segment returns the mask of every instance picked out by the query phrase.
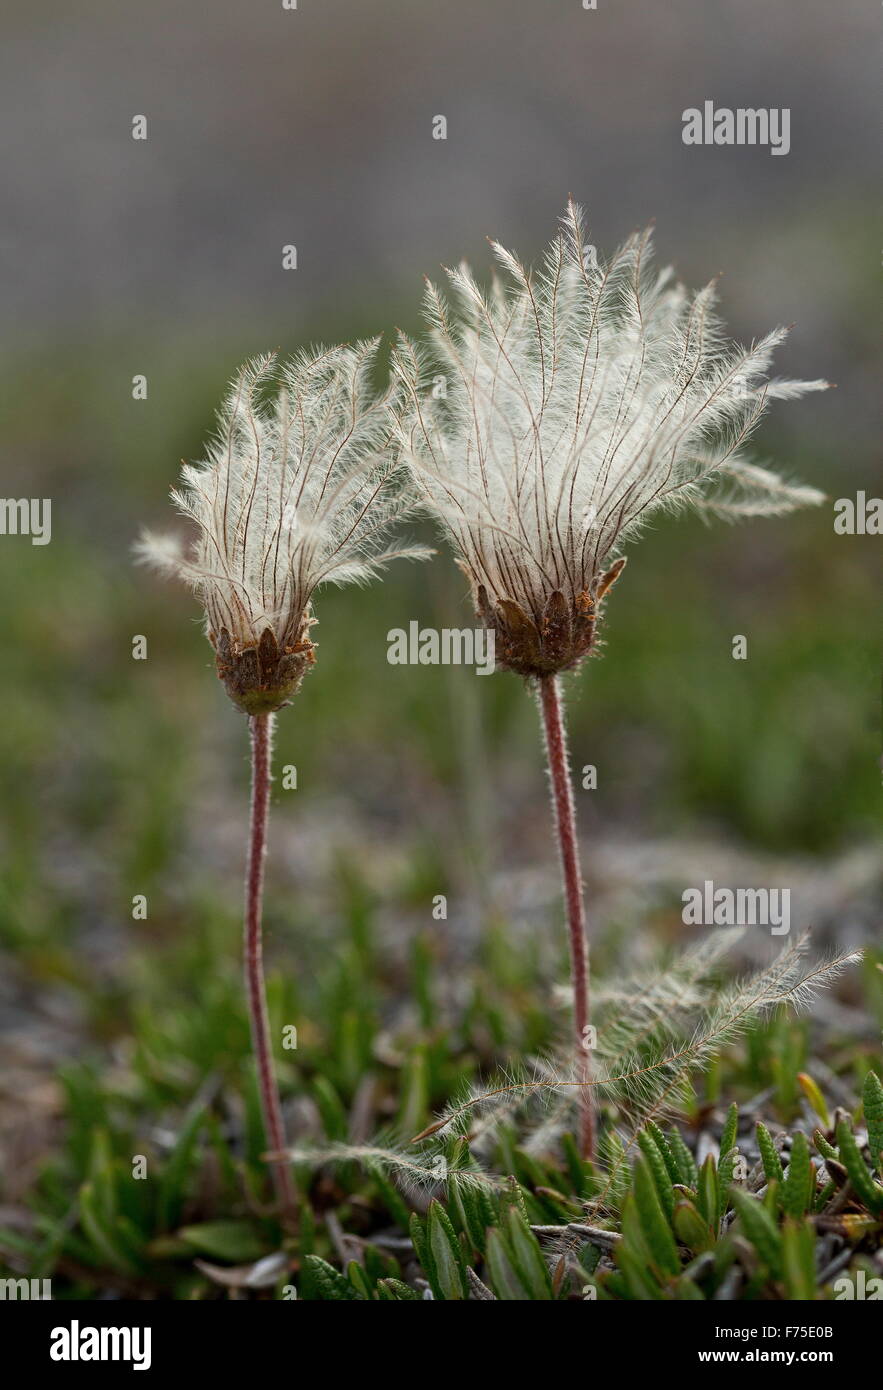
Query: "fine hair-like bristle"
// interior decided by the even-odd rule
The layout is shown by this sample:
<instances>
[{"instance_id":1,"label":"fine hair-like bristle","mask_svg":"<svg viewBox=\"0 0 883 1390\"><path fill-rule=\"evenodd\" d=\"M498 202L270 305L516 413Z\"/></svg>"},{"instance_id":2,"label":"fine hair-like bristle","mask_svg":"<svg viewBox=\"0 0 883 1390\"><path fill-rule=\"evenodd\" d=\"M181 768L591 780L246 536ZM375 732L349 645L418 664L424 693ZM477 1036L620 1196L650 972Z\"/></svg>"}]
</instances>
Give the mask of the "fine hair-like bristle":
<instances>
[{"instance_id":1,"label":"fine hair-like bristle","mask_svg":"<svg viewBox=\"0 0 883 1390\"><path fill-rule=\"evenodd\" d=\"M140 559L189 583L205 607L207 631L218 655L219 671L236 703L254 713L274 708L295 688L312 656L310 604L321 584L363 582L394 557L422 558L431 553L423 547L388 544L390 529L412 508L407 476L389 449L397 407L394 393L374 394L370 380L379 340L302 353L285 362L270 354L247 362L236 376L219 411L217 431L202 462L182 467L182 486L171 494L178 510L197 525L191 548L145 531L136 549Z\"/></svg>"},{"instance_id":2,"label":"fine hair-like bristle","mask_svg":"<svg viewBox=\"0 0 883 1390\"><path fill-rule=\"evenodd\" d=\"M399 441L429 510L441 520L471 581L480 615L525 651L526 669L563 669L593 644L595 607L612 580L622 547L653 512L689 507L723 517L775 515L822 501L823 493L787 481L748 459L743 448L770 402L826 388L827 382L770 381L767 374L774 349L787 335L780 327L747 349L728 342L714 308L714 284L690 295L668 270L652 270L650 231L633 235L606 264L587 243L582 212L572 201L539 268L532 272L499 243L490 243L504 275L485 293L465 265L447 271L451 297L428 284L425 308L431 331L428 350L400 335L391 364L411 403Z\"/></svg>"}]
</instances>

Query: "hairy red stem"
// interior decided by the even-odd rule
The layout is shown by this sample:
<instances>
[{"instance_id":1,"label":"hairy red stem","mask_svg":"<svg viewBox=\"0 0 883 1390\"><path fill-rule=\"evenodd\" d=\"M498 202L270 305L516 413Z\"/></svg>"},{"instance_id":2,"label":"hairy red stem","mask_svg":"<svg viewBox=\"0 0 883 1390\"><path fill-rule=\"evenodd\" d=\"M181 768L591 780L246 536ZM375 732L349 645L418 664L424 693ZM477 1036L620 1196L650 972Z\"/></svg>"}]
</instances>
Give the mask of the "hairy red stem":
<instances>
[{"instance_id":1,"label":"hairy red stem","mask_svg":"<svg viewBox=\"0 0 883 1390\"><path fill-rule=\"evenodd\" d=\"M256 1063L263 1120L269 1151L280 1152L287 1148L278 1089L275 1077L262 959L262 917L263 889L271 779L270 760L274 716L270 714L249 717L252 758L252 777L250 823L245 899L244 967L251 1027L252 1044ZM284 1222L291 1221L297 1205L292 1170L287 1160L276 1160L272 1168L274 1183Z\"/></svg>"},{"instance_id":2,"label":"hairy red stem","mask_svg":"<svg viewBox=\"0 0 883 1390\"><path fill-rule=\"evenodd\" d=\"M591 1056L589 1046L589 956L574 801L571 783L559 680L557 674L539 678L539 690L568 922L574 999L574 1018L578 1080L585 1082L591 1081ZM593 1159L595 1150L595 1113L593 1091L589 1085L580 1090L579 1145L583 1158Z\"/></svg>"}]
</instances>

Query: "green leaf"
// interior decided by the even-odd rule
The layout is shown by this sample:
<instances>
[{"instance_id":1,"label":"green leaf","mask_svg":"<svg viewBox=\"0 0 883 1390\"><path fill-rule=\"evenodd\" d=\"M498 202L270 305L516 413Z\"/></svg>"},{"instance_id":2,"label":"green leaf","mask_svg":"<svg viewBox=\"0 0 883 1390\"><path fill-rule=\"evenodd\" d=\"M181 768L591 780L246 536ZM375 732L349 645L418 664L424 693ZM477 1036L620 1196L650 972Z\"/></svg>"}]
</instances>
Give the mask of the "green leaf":
<instances>
[{"instance_id":1,"label":"green leaf","mask_svg":"<svg viewBox=\"0 0 883 1390\"><path fill-rule=\"evenodd\" d=\"M649 1120L645 1126L645 1132L650 1135L661 1155L672 1183L679 1183L684 1181L679 1165L668 1140L655 1121Z\"/></svg>"},{"instance_id":2,"label":"green leaf","mask_svg":"<svg viewBox=\"0 0 883 1390\"><path fill-rule=\"evenodd\" d=\"M736 1146L739 1115L737 1103L733 1102L729 1108L722 1131L720 1143L720 1154L722 1158Z\"/></svg>"},{"instance_id":3,"label":"green leaf","mask_svg":"<svg viewBox=\"0 0 883 1390\"><path fill-rule=\"evenodd\" d=\"M250 1222L237 1220L221 1220L186 1226L180 1229L177 1235L200 1254L204 1254L233 1263L246 1263L257 1259L267 1253L267 1247Z\"/></svg>"},{"instance_id":4,"label":"green leaf","mask_svg":"<svg viewBox=\"0 0 883 1390\"><path fill-rule=\"evenodd\" d=\"M678 1131L674 1128L669 1132L668 1140L677 1168L678 1174L677 1181L688 1187L695 1188L698 1182L698 1170L694 1159Z\"/></svg>"},{"instance_id":5,"label":"green leaf","mask_svg":"<svg viewBox=\"0 0 883 1390\"><path fill-rule=\"evenodd\" d=\"M96 1251L112 1268L130 1275L139 1273L139 1264L120 1236L119 1222L108 1223L101 1204L96 1195L94 1186L90 1181L81 1186L79 1196L79 1211L82 1227Z\"/></svg>"},{"instance_id":6,"label":"green leaf","mask_svg":"<svg viewBox=\"0 0 883 1390\"><path fill-rule=\"evenodd\" d=\"M509 1204L514 1203L521 1213L526 1223L529 1223L529 1215L525 1199L525 1192L514 1175L509 1175L507 1182L507 1189L505 1194L501 1199L501 1212L504 1216Z\"/></svg>"},{"instance_id":7,"label":"green leaf","mask_svg":"<svg viewBox=\"0 0 883 1390\"><path fill-rule=\"evenodd\" d=\"M813 1141L820 1155L826 1160L830 1159L839 1162L839 1154L836 1148L830 1144L820 1130L815 1130L813 1134Z\"/></svg>"},{"instance_id":8,"label":"green leaf","mask_svg":"<svg viewBox=\"0 0 883 1390\"><path fill-rule=\"evenodd\" d=\"M104 1127L94 1131L88 1169L88 1179L94 1193L95 1209L106 1225L112 1226L116 1218L118 1207L116 1196L113 1162L109 1136Z\"/></svg>"},{"instance_id":9,"label":"green leaf","mask_svg":"<svg viewBox=\"0 0 883 1390\"><path fill-rule=\"evenodd\" d=\"M378 1280L377 1290L380 1301L422 1301L422 1297L419 1292L401 1281L393 1278Z\"/></svg>"},{"instance_id":10,"label":"green leaf","mask_svg":"<svg viewBox=\"0 0 883 1390\"><path fill-rule=\"evenodd\" d=\"M8 1228L0 1228L0 1252L4 1253L11 1252L33 1259L36 1255L38 1248L37 1242L24 1238L18 1233Z\"/></svg>"},{"instance_id":11,"label":"green leaf","mask_svg":"<svg viewBox=\"0 0 883 1390\"><path fill-rule=\"evenodd\" d=\"M615 1245L614 1256L616 1263L621 1270L631 1297L641 1301L658 1300L662 1295L659 1283L654 1276L649 1247L645 1237L634 1194L629 1193L622 1204L622 1240Z\"/></svg>"},{"instance_id":12,"label":"green leaf","mask_svg":"<svg viewBox=\"0 0 883 1390\"><path fill-rule=\"evenodd\" d=\"M606 1184L606 1196L610 1211L619 1212L630 1189L630 1171L626 1158L626 1153L622 1140L614 1128L610 1127L602 1130L601 1145L602 1155L607 1173Z\"/></svg>"},{"instance_id":13,"label":"green leaf","mask_svg":"<svg viewBox=\"0 0 883 1390\"><path fill-rule=\"evenodd\" d=\"M187 1180L192 1165L196 1141L205 1120L205 1107L197 1107L185 1122L163 1167L160 1177L157 1201L157 1215L159 1230L164 1231L172 1230L179 1223L186 1194Z\"/></svg>"},{"instance_id":14,"label":"green leaf","mask_svg":"<svg viewBox=\"0 0 883 1390\"><path fill-rule=\"evenodd\" d=\"M782 1227L782 1266L789 1297L793 1300L815 1300L816 1294L815 1246L816 1242L815 1231L808 1222L786 1217Z\"/></svg>"},{"instance_id":15,"label":"green leaf","mask_svg":"<svg viewBox=\"0 0 883 1390\"><path fill-rule=\"evenodd\" d=\"M756 1125L756 1131L764 1172L768 1180L781 1182L784 1172L780 1158L772 1137L764 1124L759 1120Z\"/></svg>"},{"instance_id":16,"label":"green leaf","mask_svg":"<svg viewBox=\"0 0 883 1390\"><path fill-rule=\"evenodd\" d=\"M700 1212L716 1237L719 1228L720 1194L717 1166L713 1155L709 1153L703 1163L699 1173L697 1197Z\"/></svg>"},{"instance_id":17,"label":"green leaf","mask_svg":"<svg viewBox=\"0 0 883 1390\"><path fill-rule=\"evenodd\" d=\"M883 1211L883 1189L874 1182L865 1164L849 1125L842 1119L837 1128L837 1135L840 1159L847 1171L851 1183L857 1195L873 1213Z\"/></svg>"},{"instance_id":18,"label":"green leaf","mask_svg":"<svg viewBox=\"0 0 883 1390\"><path fill-rule=\"evenodd\" d=\"M648 1164L654 1180L659 1200L668 1220L671 1220L674 1211L675 1197L671 1178L663 1156L654 1138L647 1131L641 1131L638 1136L639 1146Z\"/></svg>"},{"instance_id":19,"label":"green leaf","mask_svg":"<svg viewBox=\"0 0 883 1390\"><path fill-rule=\"evenodd\" d=\"M875 1072L869 1071L865 1079L862 1093L864 1113L868 1134L868 1143L873 1163L883 1177L883 1086Z\"/></svg>"},{"instance_id":20,"label":"green leaf","mask_svg":"<svg viewBox=\"0 0 883 1390\"><path fill-rule=\"evenodd\" d=\"M324 1075L318 1075L313 1082L312 1093L321 1117L326 1137L333 1142L341 1142L346 1139L349 1126L346 1110L334 1086Z\"/></svg>"},{"instance_id":21,"label":"green leaf","mask_svg":"<svg viewBox=\"0 0 883 1390\"><path fill-rule=\"evenodd\" d=\"M426 1269L427 1256L426 1227L417 1212L412 1212L407 1227L414 1250L422 1266Z\"/></svg>"},{"instance_id":22,"label":"green leaf","mask_svg":"<svg viewBox=\"0 0 883 1390\"><path fill-rule=\"evenodd\" d=\"M672 1232L660 1203L651 1168L642 1154L636 1162L634 1177L634 1195L642 1231L655 1266L663 1274L675 1275L680 1271L680 1262Z\"/></svg>"},{"instance_id":23,"label":"green leaf","mask_svg":"<svg viewBox=\"0 0 883 1390\"><path fill-rule=\"evenodd\" d=\"M810 1158L808 1141L802 1132L798 1131L793 1136L788 1173L783 1183L781 1191L782 1206L785 1213L795 1218L802 1216L810 1206L815 1186L815 1174Z\"/></svg>"},{"instance_id":24,"label":"green leaf","mask_svg":"<svg viewBox=\"0 0 883 1390\"><path fill-rule=\"evenodd\" d=\"M489 1232L486 1249L486 1266L492 1288L498 1299L505 1301L528 1301L530 1296L520 1279L502 1232L499 1228L495 1227Z\"/></svg>"},{"instance_id":25,"label":"green leaf","mask_svg":"<svg viewBox=\"0 0 883 1390\"><path fill-rule=\"evenodd\" d=\"M397 1124L398 1131L406 1136L414 1135L425 1126L429 1112L429 1077L426 1047L418 1044L411 1052L400 1081L400 1091L402 1098Z\"/></svg>"},{"instance_id":26,"label":"green leaf","mask_svg":"<svg viewBox=\"0 0 883 1390\"><path fill-rule=\"evenodd\" d=\"M675 1288L678 1301L706 1301L705 1296L700 1289L690 1277L684 1274L676 1281Z\"/></svg>"},{"instance_id":27,"label":"green leaf","mask_svg":"<svg viewBox=\"0 0 883 1390\"><path fill-rule=\"evenodd\" d=\"M777 1277L781 1267L781 1247L779 1231L773 1218L761 1202L736 1188L732 1188L732 1199L745 1235L762 1261L773 1275Z\"/></svg>"},{"instance_id":28,"label":"green leaf","mask_svg":"<svg viewBox=\"0 0 883 1390\"><path fill-rule=\"evenodd\" d=\"M739 1152L738 1147L733 1147L727 1152L722 1154L718 1167L719 1204L718 1209L718 1229L720 1223L729 1207L729 1190L733 1180L736 1162Z\"/></svg>"},{"instance_id":29,"label":"green leaf","mask_svg":"<svg viewBox=\"0 0 883 1390\"><path fill-rule=\"evenodd\" d=\"M363 1266L355 1260L351 1260L347 1266L346 1277L354 1289L366 1300L371 1300L373 1295L372 1284Z\"/></svg>"},{"instance_id":30,"label":"green leaf","mask_svg":"<svg viewBox=\"0 0 883 1390\"><path fill-rule=\"evenodd\" d=\"M314 1294L320 1301L363 1301L361 1296L345 1276L335 1269L323 1259L315 1255L307 1255L304 1260L305 1281L307 1286L307 1296Z\"/></svg>"},{"instance_id":31,"label":"green leaf","mask_svg":"<svg viewBox=\"0 0 883 1390\"><path fill-rule=\"evenodd\" d=\"M682 1199L675 1205L673 1224L679 1241L695 1254L710 1248L714 1242L714 1235L709 1225L704 1219L695 1205L687 1199Z\"/></svg>"},{"instance_id":32,"label":"green leaf","mask_svg":"<svg viewBox=\"0 0 883 1390\"><path fill-rule=\"evenodd\" d=\"M430 1278L431 1254L426 1233L426 1227L424 1222L415 1211L411 1216L409 1224L409 1232L413 1246L419 1262L428 1278Z\"/></svg>"},{"instance_id":33,"label":"green leaf","mask_svg":"<svg viewBox=\"0 0 883 1390\"><path fill-rule=\"evenodd\" d=\"M518 1208L511 1207L505 1221L505 1233L508 1238L508 1248L517 1273L532 1301L549 1301L553 1298L551 1278L538 1241Z\"/></svg>"},{"instance_id":34,"label":"green leaf","mask_svg":"<svg viewBox=\"0 0 883 1390\"><path fill-rule=\"evenodd\" d=\"M462 1229L472 1248L480 1252L484 1252L487 1230L497 1222L495 1209L486 1186L481 1179L471 1177L467 1171L453 1172L449 1169L447 1188L450 1207L456 1212Z\"/></svg>"},{"instance_id":35,"label":"green leaf","mask_svg":"<svg viewBox=\"0 0 883 1390\"><path fill-rule=\"evenodd\" d=\"M427 1222L427 1242L431 1252L432 1272L427 1272L435 1298L448 1301L460 1301L468 1298L469 1286L465 1263L458 1239L448 1216L441 1204L434 1199L429 1206Z\"/></svg>"}]
</instances>

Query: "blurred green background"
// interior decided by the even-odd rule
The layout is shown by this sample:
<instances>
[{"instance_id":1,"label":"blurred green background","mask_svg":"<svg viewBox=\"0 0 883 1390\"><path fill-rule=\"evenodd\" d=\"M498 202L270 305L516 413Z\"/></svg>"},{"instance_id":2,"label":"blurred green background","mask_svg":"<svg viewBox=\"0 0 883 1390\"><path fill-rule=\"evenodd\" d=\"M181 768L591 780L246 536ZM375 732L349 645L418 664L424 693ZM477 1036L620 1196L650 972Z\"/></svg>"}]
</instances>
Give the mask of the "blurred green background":
<instances>
[{"instance_id":1,"label":"blurred green background","mask_svg":"<svg viewBox=\"0 0 883 1390\"><path fill-rule=\"evenodd\" d=\"M59 1130L59 1064L87 1056L121 1085L146 1016L184 1094L246 1045L235 980L248 772L245 722L226 701L191 596L132 567L129 549L140 527L172 525L167 496L181 458L198 458L226 380L255 351L419 326L420 275L465 256L484 273L489 232L533 259L552 235L568 191L586 205L594 239L605 248L654 216L660 257L696 285L722 269L722 313L743 340L796 320L780 371L835 380L839 391L773 409L755 451L834 497L881 490L874 348L879 268L872 153L867 141L878 17L861 4L674 1L581 9L578 1L360 5L348 0L283 9L235 4L4 6L3 442L5 495L52 498L52 544L0 539L2 859L0 1024L8 1066L0 1106L7 1202L20 1197ZM809 514L732 528L663 521L636 545L608 606L603 653L568 684L574 766L597 765L598 789L578 796L595 935L627 959L680 935L679 890L706 877L794 884L797 921L846 946L879 934L880 538L835 536L831 503ZM356 1089L363 1046L346 1031L428 1018L427 971L456 1012L471 981L487 1000L519 959L515 993L469 1056L524 1051L544 1037L543 1004L565 961L535 710L517 678L386 664L386 632L414 620L440 627L472 623L463 580L443 546L431 567L396 566L382 584L318 597L318 665L278 724L277 765L297 765L297 791L275 790L268 892L268 953L305 1040L326 1056L344 1093ZM683 147L680 112L708 97L723 105L791 107L792 153ZM369 921L383 948L367 974L358 935ZM281 270L283 244L298 245L299 270ZM448 921L432 921L435 893L448 894ZM448 116L448 141L431 140L434 114ZM148 141L131 140L131 118L147 115ZM748 636L749 660L731 659L733 635ZM148 919L132 920L132 895L148 895ZM451 1081L437 1076L410 1118ZM147 636L148 661L131 659L134 636ZM148 378L147 401L131 398L136 373Z\"/></svg>"}]
</instances>

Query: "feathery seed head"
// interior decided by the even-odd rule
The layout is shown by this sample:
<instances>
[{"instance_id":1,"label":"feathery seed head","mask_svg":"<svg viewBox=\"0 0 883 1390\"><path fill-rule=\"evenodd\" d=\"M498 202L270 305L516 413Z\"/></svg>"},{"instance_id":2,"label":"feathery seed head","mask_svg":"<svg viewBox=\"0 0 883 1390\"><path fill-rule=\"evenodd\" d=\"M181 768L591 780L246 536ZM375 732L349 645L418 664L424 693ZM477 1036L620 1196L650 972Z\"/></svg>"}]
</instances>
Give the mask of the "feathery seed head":
<instances>
[{"instance_id":1,"label":"feathery seed head","mask_svg":"<svg viewBox=\"0 0 883 1390\"><path fill-rule=\"evenodd\" d=\"M770 401L826 388L827 383L768 380L770 357L787 332L779 328L746 350L728 342L713 310L714 285L690 295L668 271L650 271L650 231L633 235L606 264L586 241L581 210L570 201L557 236L537 272L527 271L512 253L491 242L508 284L495 280L488 292L482 292L465 265L449 271L451 302L429 283L425 303L432 331L428 354L401 335L391 364L411 404L397 428L399 445L430 511L443 521L469 579L479 617L495 630L497 661L522 675L540 676L576 665L594 646L601 602L623 567L622 547L653 512L689 506L724 517L780 514L823 500L817 490L792 484L745 458L744 445Z\"/></svg>"},{"instance_id":2,"label":"feathery seed head","mask_svg":"<svg viewBox=\"0 0 883 1390\"><path fill-rule=\"evenodd\" d=\"M315 659L311 602L319 584L364 581L394 556L422 558L431 553L419 547L393 549L384 544L391 526L411 508L411 498L401 482L408 479L389 451L398 406L393 395L375 396L369 382L379 340L301 354L284 363L271 354L248 362L236 376L220 409L217 432L202 463L182 467L183 486L172 494L177 509L195 522L198 530L188 550L176 540L144 533L136 549L141 559L191 585L205 608L207 633L216 653L218 673L236 707L251 715L270 713L289 701Z\"/></svg>"}]
</instances>

